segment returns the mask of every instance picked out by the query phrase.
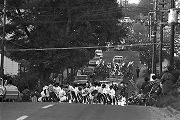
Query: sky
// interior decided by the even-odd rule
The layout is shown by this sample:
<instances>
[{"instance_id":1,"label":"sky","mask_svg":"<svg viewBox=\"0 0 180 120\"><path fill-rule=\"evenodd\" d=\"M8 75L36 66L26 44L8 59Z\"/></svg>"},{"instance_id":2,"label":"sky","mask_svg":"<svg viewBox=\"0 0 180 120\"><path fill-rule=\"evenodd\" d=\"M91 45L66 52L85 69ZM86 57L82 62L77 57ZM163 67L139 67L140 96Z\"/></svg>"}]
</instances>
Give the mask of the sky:
<instances>
[{"instance_id":1,"label":"sky","mask_svg":"<svg viewBox=\"0 0 180 120\"><path fill-rule=\"evenodd\" d=\"M131 4L139 4L140 0L128 0L128 3ZM117 0L118 4L120 1L122 2L122 0L121 0ZM125 0L123 0L123 1L124 1Z\"/></svg>"},{"instance_id":2,"label":"sky","mask_svg":"<svg viewBox=\"0 0 180 120\"><path fill-rule=\"evenodd\" d=\"M128 0L129 3L132 4L134 3L137 4L141 1L139 0Z\"/></svg>"}]
</instances>

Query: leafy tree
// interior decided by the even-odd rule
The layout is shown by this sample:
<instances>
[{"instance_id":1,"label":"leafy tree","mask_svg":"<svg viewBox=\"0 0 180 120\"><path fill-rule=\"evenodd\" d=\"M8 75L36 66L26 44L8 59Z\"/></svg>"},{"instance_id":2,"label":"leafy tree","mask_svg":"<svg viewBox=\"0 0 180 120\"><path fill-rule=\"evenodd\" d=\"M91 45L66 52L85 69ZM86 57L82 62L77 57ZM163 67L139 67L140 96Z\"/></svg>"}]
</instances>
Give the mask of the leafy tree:
<instances>
[{"instance_id":1,"label":"leafy tree","mask_svg":"<svg viewBox=\"0 0 180 120\"><path fill-rule=\"evenodd\" d=\"M7 9L7 16L8 22L6 26L6 35L11 34L11 35L7 41L6 44L7 49L23 49L60 48L73 47L88 46L105 45L105 43L109 41L113 41L117 42L123 37L127 35L127 29L122 25L118 25L118 20L121 16L121 10L115 0L73 0L8 0ZM13 51L9 52L8 56L14 60L19 61L23 59L29 62L29 70L35 73L39 73L39 77L42 80L47 80L51 72L58 72L68 67L77 68L81 66L86 63L90 57L92 57L94 51L90 49L75 49L71 50L69 49L63 50L57 50L49 51L51 50L41 51L28 50L26 51ZM0 15L4 14L1 10Z\"/></svg>"}]
</instances>

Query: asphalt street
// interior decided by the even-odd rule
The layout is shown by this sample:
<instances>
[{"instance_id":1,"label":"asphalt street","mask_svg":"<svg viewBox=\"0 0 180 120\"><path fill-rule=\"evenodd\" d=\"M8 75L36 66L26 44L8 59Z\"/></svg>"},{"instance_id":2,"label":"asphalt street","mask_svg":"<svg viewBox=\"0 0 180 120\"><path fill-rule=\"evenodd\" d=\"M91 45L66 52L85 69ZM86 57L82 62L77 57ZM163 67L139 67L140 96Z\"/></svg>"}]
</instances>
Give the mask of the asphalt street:
<instances>
[{"instance_id":1,"label":"asphalt street","mask_svg":"<svg viewBox=\"0 0 180 120\"><path fill-rule=\"evenodd\" d=\"M112 63L114 56L123 56L125 62L127 63L133 61L134 63L134 68L132 72L133 72L134 76L136 76L136 70L137 66L141 68L142 65L140 63L139 56L139 52L135 51L105 51L103 52L103 56L102 60L107 64L108 63ZM128 93L132 93L130 92L135 91L137 90L135 86L130 83L129 79L124 79L124 82L128 83Z\"/></svg>"},{"instance_id":2,"label":"asphalt street","mask_svg":"<svg viewBox=\"0 0 180 120\"><path fill-rule=\"evenodd\" d=\"M50 103L52 102L46 103L42 103L24 102L20 102L18 103L0 103L0 120L170 120L170 118L166 119L164 118L167 118L163 113L149 107L137 106L123 106L103 105L87 105L83 104L55 103Z\"/></svg>"},{"instance_id":3,"label":"asphalt street","mask_svg":"<svg viewBox=\"0 0 180 120\"><path fill-rule=\"evenodd\" d=\"M129 62L134 61L135 65L135 67L139 65L139 52L135 51L104 51L103 54L103 56L102 60L106 63L112 63L114 56L123 56L123 57L125 61L125 62Z\"/></svg>"}]
</instances>

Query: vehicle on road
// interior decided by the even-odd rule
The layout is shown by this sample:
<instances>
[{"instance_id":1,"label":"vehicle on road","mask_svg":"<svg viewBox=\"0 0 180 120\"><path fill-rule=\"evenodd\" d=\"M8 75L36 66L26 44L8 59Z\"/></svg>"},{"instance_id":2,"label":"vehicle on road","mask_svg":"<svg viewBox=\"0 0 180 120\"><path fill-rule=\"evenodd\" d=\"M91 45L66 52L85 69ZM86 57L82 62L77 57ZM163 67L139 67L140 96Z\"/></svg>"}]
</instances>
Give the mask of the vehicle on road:
<instances>
[{"instance_id":1,"label":"vehicle on road","mask_svg":"<svg viewBox=\"0 0 180 120\"><path fill-rule=\"evenodd\" d=\"M5 94L5 89L4 85L3 80L4 79L0 78L0 98L3 99Z\"/></svg>"},{"instance_id":2,"label":"vehicle on road","mask_svg":"<svg viewBox=\"0 0 180 120\"><path fill-rule=\"evenodd\" d=\"M103 57L103 53L102 50L97 50L99 49L95 50L95 58L102 58Z\"/></svg>"},{"instance_id":3,"label":"vehicle on road","mask_svg":"<svg viewBox=\"0 0 180 120\"><path fill-rule=\"evenodd\" d=\"M4 101L9 100L7 101L14 100L12 101L18 100L19 96L20 98L20 93L17 87L11 84L7 84L7 82L6 80L4 84L4 81L1 77L0 79L0 95L1 101Z\"/></svg>"},{"instance_id":4,"label":"vehicle on road","mask_svg":"<svg viewBox=\"0 0 180 120\"><path fill-rule=\"evenodd\" d=\"M118 84L122 82L124 80L121 78L106 78L106 81L112 82L114 84Z\"/></svg>"},{"instance_id":5,"label":"vehicle on road","mask_svg":"<svg viewBox=\"0 0 180 120\"><path fill-rule=\"evenodd\" d=\"M114 56L113 61L114 64L122 64L123 60L123 56Z\"/></svg>"},{"instance_id":6,"label":"vehicle on road","mask_svg":"<svg viewBox=\"0 0 180 120\"><path fill-rule=\"evenodd\" d=\"M78 75L75 77L75 81L74 79L73 84L76 86L82 86L86 85L86 84L89 80L89 76L87 75Z\"/></svg>"},{"instance_id":7,"label":"vehicle on road","mask_svg":"<svg viewBox=\"0 0 180 120\"><path fill-rule=\"evenodd\" d=\"M83 73L86 75L93 75L95 68L96 67L87 66L89 67L86 67L84 68Z\"/></svg>"},{"instance_id":8,"label":"vehicle on road","mask_svg":"<svg viewBox=\"0 0 180 120\"><path fill-rule=\"evenodd\" d=\"M98 65L102 62L102 59L98 58L94 58L90 60L89 59L88 66L92 66L96 67Z\"/></svg>"}]
</instances>

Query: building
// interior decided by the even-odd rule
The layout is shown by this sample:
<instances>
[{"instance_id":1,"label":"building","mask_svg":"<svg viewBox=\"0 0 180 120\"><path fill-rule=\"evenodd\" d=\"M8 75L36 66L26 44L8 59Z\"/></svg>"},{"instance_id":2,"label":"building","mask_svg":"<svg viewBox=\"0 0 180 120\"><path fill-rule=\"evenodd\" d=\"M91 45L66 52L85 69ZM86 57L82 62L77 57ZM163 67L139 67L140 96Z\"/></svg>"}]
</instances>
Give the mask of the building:
<instances>
[{"instance_id":1,"label":"building","mask_svg":"<svg viewBox=\"0 0 180 120\"><path fill-rule=\"evenodd\" d=\"M18 65L20 65L16 62L5 56L4 59L4 74L15 75L19 74L18 73ZM1 62L1 58L0 56L0 60Z\"/></svg>"}]
</instances>

